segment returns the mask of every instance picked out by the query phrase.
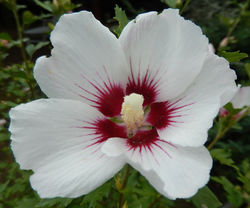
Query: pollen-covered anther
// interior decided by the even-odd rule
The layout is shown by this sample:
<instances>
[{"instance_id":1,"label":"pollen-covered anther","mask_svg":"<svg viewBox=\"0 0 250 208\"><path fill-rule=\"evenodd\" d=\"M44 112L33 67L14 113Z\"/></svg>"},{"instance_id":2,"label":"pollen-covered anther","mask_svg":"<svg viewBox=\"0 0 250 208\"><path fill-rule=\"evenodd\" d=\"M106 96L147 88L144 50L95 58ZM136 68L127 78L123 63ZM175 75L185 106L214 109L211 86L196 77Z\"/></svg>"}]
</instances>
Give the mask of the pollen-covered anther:
<instances>
[{"instance_id":1,"label":"pollen-covered anther","mask_svg":"<svg viewBox=\"0 0 250 208\"><path fill-rule=\"evenodd\" d=\"M123 120L126 125L128 132L132 132L137 128L142 126L144 121L144 117L143 104L144 99L142 95L134 93L132 93L129 95L124 97L124 101L122 104L121 116Z\"/></svg>"}]
</instances>

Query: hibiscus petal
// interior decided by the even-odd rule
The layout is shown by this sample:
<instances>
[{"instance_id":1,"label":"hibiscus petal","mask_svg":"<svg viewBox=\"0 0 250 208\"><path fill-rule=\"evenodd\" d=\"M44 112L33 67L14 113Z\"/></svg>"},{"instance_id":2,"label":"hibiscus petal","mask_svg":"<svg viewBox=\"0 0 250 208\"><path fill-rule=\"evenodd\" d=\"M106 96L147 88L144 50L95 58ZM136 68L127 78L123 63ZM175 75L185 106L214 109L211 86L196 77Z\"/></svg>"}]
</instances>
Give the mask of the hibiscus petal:
<instances>
[{"instance_id":1,"label":"hibiscus petal","mask_svg":"<svg viewBox=\"0 0 250 208\"><path fill-rule=\"evenodd\" d=\"M232 102L234 108L241 108L245 106L250 106L250 86L246 87L241 87L238 91L233 98L231 102Z\"/></svg>"},{"instance_id":2,"label":"hibiscus petal","mask_svg":"<svg viewBox=\"0 0 250 208\"><path fill-rule=\"evenodd\" d=\"M102 148L103 152L109 155L111 151L105 151L111 149L120 149L126 156L127 162L145 176L150 183L162 194L170 199L183 198L187 198L193 196L197 191L200 188L208 182L210 170L212 166L212 159L209 153L205 147L187 147L175 146L160 140L151 145L150 148L143 148L129 149L126 144L125 140L121 138L116 138L109 140L104 144L105 148Z\"/></svg>"},{"instance_id":3,"label":"hibiscus petal","mask_svg":"<svg viewBox=\"0 0 250 208\"><path fill-rule=\"evenodd\" d=\"M62 15L51 34L51 42L54 47L49 58L41 57L37 60L34 70L34 76L42 90L48 97L72 99L80 100L90 104L101 105L105 102L116 100L118 107L123 100L123 88L128 76L128 69L124 54L119 42L115 36L93 16L91 12L83 11L78 13ZM115 109L117 114L120 109L116 109L112 103L108 102L108 106L104 106L105 110L110 109ZM112 113L107 116L114 116Z\"/></svg>"},{"instance_id":4,"label":"hibiscus petal","mask_svg":"<svg viewBox=\"0 0 250 208\"><path fill-rule=\"evenodd\" d=\"M207 57L202 68L202 71L190 87L181 95L177 98L169 102L173 104L168 104L170 107L171 113L168 125L164 128L157 129L158 133L160 137L174 144L185 146L200 146L204 144L207 138L207 132L210 127L212 127L214 117L218 114L219 108L231 100L237 89L236 85L234 81L236 78L235 72L229 68L228 62L224 59L210 53Z\"/></svg>"},{"instance_id":5,"label":"hibiscus petal","mask_svg":"<svg viewBox=\"0 0 250 208\"><path fill-rule=\"evenodd\" d=\"M212 161L211 157L209 153L205 147L181 147L177 146L175 147L165 144L161 142L161 145L159 142L158 146L152 147L151 151L147 151L145 150L140 153L136 153L132 152L127 156L129 159L129 163L143 175L144 175L151 184L153 186L162 194L171 199L182 198L187 198L192 196L196 193L198 189L202 187L208 182L210 170L212 166Z\"/></svg>"},{"instance_id":6,"label":"hibiscus petal","mask_svg":"<svg viewBox=\"0 0 250 208\"><path fill-rule=\"evenodd\" d=\"M20 165L22 169L32 169L34 172L30 179L32 187L37 190L40 196L49 198L58 196L65 197L76 197L88 193L96 188L115 175L115 173L121 169L124 164L123 158L119 157L109 157L101 152L102 142L97 142L99 137L96 133L94 123L97 119L103 119L102 114L92 107L88 105L78 101L58 99L41 99L30 103L20 105L11 110L10 115L11 119L10 130L12 134L11 139L11 146L15 156L16 160Z\"/></svg>"},{"instance_id":7,"label":"hibiscus petal","mask_svg":"<svg viewBox=\"0 0 250 208\"><path fill-rule=\"evenodd\" d=\"M172 9L166 9L161 14L157 14L157 12L151 12L139 15L126 26L122 32L119 38L126 55L127 60L130 64L131 75L130 80L137 82L142 82L146 78L148 84L146 85L147 91L155 91L158 101L165 101L169 99L177 97L181 93L188 87L199 73L205 58L208 52L208 40L202 33L201 29L193 23L191 21L185 20L178 14L178 10ZM148 87L149 84L152 88Z\"/></svg>"},{"instance_id":8,"label":"hibiscus petal","mask_svg":"<svg viewBox=\"0 0 250 208\"><path fill-rule=\"evenodd\" d=\"M113 157L122 155L125 151L129 149L127 145L126 139L124 138L115 137L113 138L109 138L103 145L101 149L102 152L108 156L109 156Z\"/></svg>"}]
</instances>

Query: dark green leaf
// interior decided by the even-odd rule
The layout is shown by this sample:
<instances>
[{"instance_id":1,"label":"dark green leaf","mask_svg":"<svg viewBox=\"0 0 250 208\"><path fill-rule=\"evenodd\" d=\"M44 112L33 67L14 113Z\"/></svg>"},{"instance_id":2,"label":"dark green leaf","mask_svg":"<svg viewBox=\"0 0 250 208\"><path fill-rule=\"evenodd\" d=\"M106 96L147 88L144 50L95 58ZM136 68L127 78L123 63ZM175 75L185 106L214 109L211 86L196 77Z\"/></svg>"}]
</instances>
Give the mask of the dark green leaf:
<instances>
[{"instance_id":1,"label":"dark green leaf","mask_svg":"<svg viewBox=\"0 0 250 208\"><path fill-rule=\"evenodd\" d=\"M73 199L69 198L61 198L57 197L59 198L47 199L43 199L38 203L37 203L36 207L39 208L43 208L47 207L45 208L54 207L66 207L71 203Z\"/></svg>"},{"instance_id":2,"label":"dark green leaf","mask_svg":"<svg viewBox=\"0 0 250 208\"><path fill-rule=\"evenodd\" d=\"M230 114L233 115L234 115L240 112L242 109L237 109L233 107L232 103L229 103L225 105L224 108L229 111Z\"/></svg>"},{"instance_id":3,"label":"dark green leaf","mask_svg":"<svg viewBox=\"0 0 250 208\"><path fill-rule=\"evenodd\" d=\"M37 19L38 21L38 17L33 14L29 11L24 11L22 15L23 26L24 25L29 25L36 21Z\"/></svg>"},{"instance_id":4,"label":"dark green leaf","mask_svg":"<svg viewBox=\"0 0 250 208\"><path fill-rule=\"evenodd\" d=\"M122 10L117 4L114 9L115 11L115 15L114 19L118 21L119 24L117 28L115 29L114 30L114 31L117 35L118 37L125 26L126 26L129 21L126 14L124 10Z\"/></svg>"},{"instance_id":5,"label":"dark green leaf","mask_svg":"<svg viewBox=\"0 0 250 208\"><path fill-rule=\"evenodd\" d=\"M250 163L248 159L246 159L242 161L241 166L244 174L245 172L245 174L248 173L250 170Z\"/></svg>"},{"instance_id":6,"label":"dark green leaf","mask_svg":"<svg viewBox=\"0 0 250 208\"><path fill-rule=\"evenodd\" d=\"M221 164L229 166L231 166L235 163L234 162L231 158L231 152L225 149L221 149L217 148L219 149L212 149L210 152L212 156L215 160L218 160Z\"/></svg>"},{"instance_id":7,"label":"dark green leaf","mask_svg":"<svg viewBox=\"0 0 250 208\"><path fill-rule=\"evenodd\" d=\"M217 15L220 21L228 27L231 27L233 23L234 19L229 17L223 16L219 14Z\"/></svg>"},{"instance_id":8,"label":"dark green leaf","mask_svg":"<svg viewBox=\"0 0 250 208\"><path fill-rule=\"evenodd\" d=\"M34 1L37 5L50 12L54 11L53 10L52 7L52 3L49 1L43 1L43 2L39 0L34 0Z\"/></svg>"},{"instance_id":9,"label":"dark green leaf","mask_svg":"<svg viewBox=\"0 0 250 208\"><path fill-rule=\"evenodd\" d=\"M49 44L49 42L47 41L45 42L40 42L37 44L36 45L32 44L27 45L26 48L27 53L31 58L34 53L35 52L41 48Z\"/></svg>"},{"instance_id":10,"label":"dark green leaf","mask_svg":"<svg viewBox=\"0 0 250 208\"><path fill-rule=\"evenodd\" d=\"M28 208L35 207L35 206L37 203L37 199L33 198L23 198L22 201L19 201L17 207L15 208Z\"/></svg>"},{"instance_id":11,"label":"dark green leaf","mask_svg":"<svg viewBox=\"0 0 250 208\"><path fill-rule=\"evenodd\" d=\"M245 69L248 76L250 79L250 63L246 63L245 65Z\"/></svg>"},{"instance_id":12,"label":"dark green leaf","mask_svg":"<svg viewBox=\"0 0 250 208\"><path fill-rule=\"evenodd\" d=\"M221 184L226 192L226 196L228 200L233 206L237 208L241 206L243 202L243 198L242 194L227 178L223 176L219 177L211 177L212 179L213 180Z\"/></svg>"},{"instance_id":13,"label":"dark green leaf","mask_svg":"<svg viewBox=\"0 0 250 208\"><path fill-rule=\"evenodd\" d=\"M21 41L19 40L13 40L11 41L10 42L8 46L11 47L9 48L16 46L20 46ZM23 38L23 42L26 42L30 39L27 38Z\"/></svg>"},{"instance_id":14,"label":"dark green leaf","mask_svg":"<svg viewBox=\"0 0 250 208\"><path fill-rule=\"evenodd\" d=\"M0 39L5 40L11 41L12 40L11 36L7 33L4 32L0 33Z\"/></svg>"},{"instance_id":15,"label":"dark green leaf","mask_svg":"<svg viewBox=\"0 0 250 208\"><path fill-rule=\"evenodd\" d=\"M239 175L238 178L243 184L245 190L249 193L250 193L250 163L248 159L244 159L241 164L242 169L243 173L244 174Z\"/></svg>"},{"instance_id":16,"label":"dark green leaf","mask_svg":"<svg viewBox=\"0 0 250 208\"><path fill-rule=\"evenodd\" d=\"M6 141L9 140L9 134L7 133L1 133L0 131L0 142Z\"/></svg>"},{"instance_id":17,"label":"dark green leaf","mask_svg":"<svg viewBox=\"0 0 250 208\"><path fill-rule=\"evenodd\" d=\"M222 56L227 59L230 63L235 62L239 62L240 60L245 58L249 56L245 53L240 53L240 51L230 52L222 51L218 54L221 56Z\"/></svg>"},{"instance_id":18,"label":"dark green leaf","mask_svg":"<svg viewBox=\"0 0 250 208\"><path fill-rule=\"evenodd\" d=\"M98 202L98 201L102 201L103 197L107 197L109 193L111 188L112 188L112 184L110 180L97 189L93 191L84 197L83 201L79 205L84 207L88 205L89 208L95 208L97 206Z\"/></svg>"},{"instance_id":19,"label":"dark green leaf","mask_svg":"<svg viewBox=\"0 0 250 208\"><path fill-rule=\"evenodd\" d=\"M209 208L216 208L221 206L222 205L221 203L212 191L206 186L198 191L198 192L195 196L191 198L192 203L198 208L204 207Z\"/></svg>"},{"instance_id":20,"label":"dark green leaf","mask_svg":"<svg viewBox=\"0 0 250 208\"><path fill-rule=\"evenodd\" d=\"M177 4L177 0L161 0L161 2L165 3L167 5L172 8L176 8Z\"/></svg>"},{"instance_id":21,"label":"dark green leaf","mask_svg":"<svg viewBox=\"0 0 250 208\"><path fill-rule=\"evenodd\" d=\"M2 184L0 184L0 198L1 200L4 196L5 191L8 186L8 185L10 181L8 181Z\"/></svg>"},{"instance_id":22,"label":"dark green leaf","mask_svg":"<svg viewBox=\"0 0 250 208\"><path fill-rule=\"evenodd\" d=\"M6 7L7 8L12 11L16 9L16 4L14 0L0 0L0 3L3 3Z\"/></svg>"},{"instance_id":23,"label":"dark green leaf","mask_svg":"<svg viewBox=\"0 0 250 208\"><path fill-rule=\"evenodd\" d=\"M17 10L19 10L24 9L28 7L26 5L22 5L18 4L17 6L16 4Z\"/></svg>"}]
</instances>

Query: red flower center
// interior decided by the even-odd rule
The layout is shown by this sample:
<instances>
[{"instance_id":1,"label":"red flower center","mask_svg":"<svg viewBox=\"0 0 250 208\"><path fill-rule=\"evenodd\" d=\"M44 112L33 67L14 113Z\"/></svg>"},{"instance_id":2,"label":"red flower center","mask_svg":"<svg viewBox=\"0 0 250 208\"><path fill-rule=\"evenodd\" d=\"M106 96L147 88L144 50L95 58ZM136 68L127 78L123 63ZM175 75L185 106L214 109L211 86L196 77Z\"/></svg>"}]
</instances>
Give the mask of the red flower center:
<instances>
[{"instance_id":1,"label":"red flower center","mask_svg":"<svg viewBox=\"0 0 250 208\"><path fill-rule=\"evenodd\" d=\"M106 119L100 120L93 123L93 128L95 131L96 139L93 144L105 142L108 138L117 137L127 139L127 143L132 149L146 147L149 149L151 145L155 143L155 141L159 140L159 136L156 129L166 128L170 125L177 122L173 118L182 116L176 111L185 106L177 107L178 101L174 103L167 102L155 102L157 97L157 85L154 79L150 76L149 76L148 71L142 78L138 75L136 80L132 72L125 89L120 85L114 83L109 80L109 83L102 82L104 87L100 88L101 85L98 86L91 82L89 83L97 90L94 96L98 99L93 101L94 105L101 113L107 117ZM122 105L124 101L124 96L132 94L134 93L142 95L144 99L143 106L144 109L150 109L144 113L144 124L136 126L136 131L128 131L124 122L117 122L117 120L122 121L121 115Z\"/></svg>"}]
</instances>

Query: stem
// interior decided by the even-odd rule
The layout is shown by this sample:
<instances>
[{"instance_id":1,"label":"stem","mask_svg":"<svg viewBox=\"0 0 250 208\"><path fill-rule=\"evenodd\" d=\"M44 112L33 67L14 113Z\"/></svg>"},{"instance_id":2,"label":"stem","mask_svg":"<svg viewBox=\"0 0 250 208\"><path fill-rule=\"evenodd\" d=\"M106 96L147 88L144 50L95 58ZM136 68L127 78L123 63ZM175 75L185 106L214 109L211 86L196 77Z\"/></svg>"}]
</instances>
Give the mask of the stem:
<instances>
[{"instance_id":1,"label":"stem","mask_svg":"<svg viewBox=\"0 0 250 208\"><path fill-rule=\"evenodd\" d=\"M186 0L184 5L180 11L180 13L179 11L180 15L184 12L191 1L192 0Z\"/></svg>"},{"instance_id":2,"label":"stem","mask_svg":"<svg viewBox=\"0 0 250 208\"><path fill-rule=\"evenodd\" d=\"M216 136L208 146L207 148L210 150L225 134L232 126L234 123L235 122L231 122L231 124L229 124L223 131L220 127L219 129Z\"/></svg>"},{"instance_id":3,"label":"stem","mask_svg":"<svg viewBox=\"0 0 250 208\"><path fill-rule=\"evenodd\" d=\"M207 148L210 150L227 132L232 128L232 126L238 122L243 118L247 116L250 112L250 107L248 107L244 113L237 118L232 120L226 127L222 130L220 126L216 136L208 146Z\"/></svg>"},{"instance_id":4,"label":"stem","mask_svg":"<svg viewBox=\"0 0 250 208\"><path fill-rule=\"evenodd\" d=\"M234 31L241 20L241 18L245 12L248 7L249 1L250 0L247 0L241 10L239 15L234 21L232 25L228 31L227 35L225 36L227 37L231 36L232 32Z\"/></svg>"},{"instance_id":5,"label":"stem","mask_svg":"<svg viewBox=\"0 0 250 208\"><path fill-rule=\"evenodd\" d=\"M19 41L20 39L20 48L21 54L23 59L27 66L28 61L24 48L24 44L23 40L22 29L20 22L19 17L17 13L17 10L16 5L14 9L12 9L12 10L16 24L17 28L18 36Z\"/></svg>"},{"instance_id":6,"label":"stem","mask_svg":"<svg viewBox=\"0 0 250 208\"><path fill-rule=\"evenodd\" d=\"M120 191L119 202L119 208L122 208L123 204L124 193L123 195L122 191L126 186L129 174L130 168L131 167L127 164L126 164L124 172L123 181L122 179L121 187L119 191Z\"/></svg>"},{"instance_id":7,"label":"stem","mask_svg":"<svg viewBox=\"0 0 250 208\"><path fill-rule=\"evenodd\" d=\"M16 24L18 36L18 38L20 41L20 47L19 47L21 52L22 58L23 58L26 77L26 81L30 89L31 93L31 99L35 98L34 97L34 92L32 83L30 82L28 74L29 70L29 60L27 58L26 51L25 53L23 38L23 33L22 35L23 30L21 26L19 16L18 16L16 4L12 10L12 14L13 13Z\"/></svg>"}]
</instances>

